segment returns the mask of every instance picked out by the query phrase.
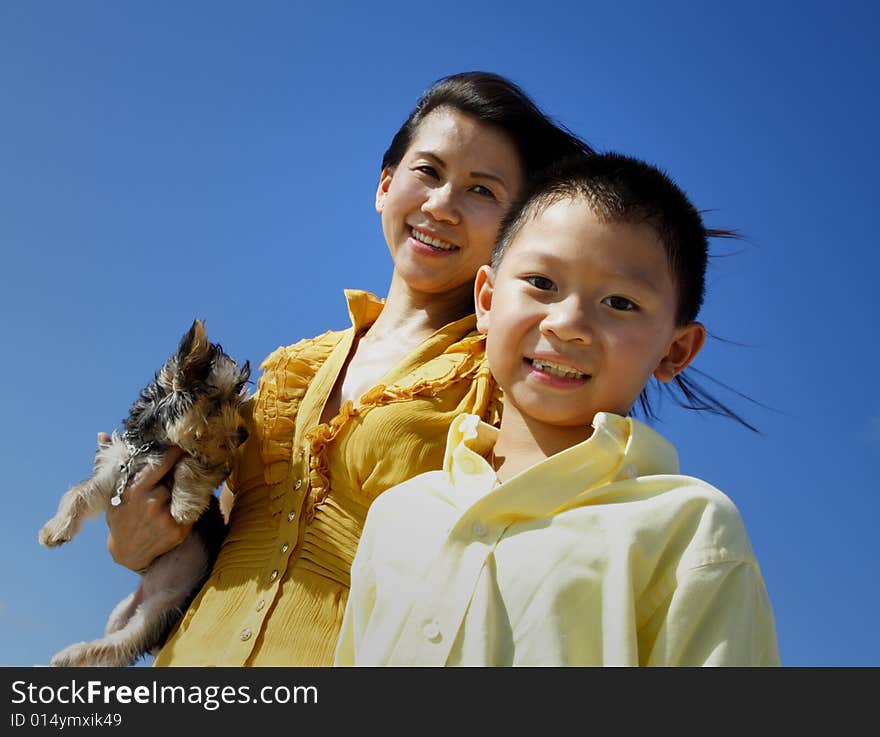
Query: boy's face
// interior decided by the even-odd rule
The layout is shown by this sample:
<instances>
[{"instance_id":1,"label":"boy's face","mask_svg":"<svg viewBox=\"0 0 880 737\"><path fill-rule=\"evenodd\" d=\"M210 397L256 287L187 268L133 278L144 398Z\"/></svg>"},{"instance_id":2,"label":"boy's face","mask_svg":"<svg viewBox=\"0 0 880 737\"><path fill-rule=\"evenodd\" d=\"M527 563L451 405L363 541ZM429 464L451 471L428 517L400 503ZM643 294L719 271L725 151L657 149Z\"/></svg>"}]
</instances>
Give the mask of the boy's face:
<instances>
[{"instance_id":1,"label":"boy's face","mask_svg":"<svg viewBox=\"0 0 880 737\"><path fill-rule=\"evenodd\" d=\"M598 411L626 415L652 375L668 382L690 362L701 347L706 332L699 323L676 327L677 292L662 243L654 231L646 225L600 222L583 199L557 201L523 226L511 244L496 273L484 266L478 274L475 288L478 328L487 334L487 356L492 371L505 394L505 419L511 410L526 420L556 427L589 426Z\"/></svg>"}]
</instances>

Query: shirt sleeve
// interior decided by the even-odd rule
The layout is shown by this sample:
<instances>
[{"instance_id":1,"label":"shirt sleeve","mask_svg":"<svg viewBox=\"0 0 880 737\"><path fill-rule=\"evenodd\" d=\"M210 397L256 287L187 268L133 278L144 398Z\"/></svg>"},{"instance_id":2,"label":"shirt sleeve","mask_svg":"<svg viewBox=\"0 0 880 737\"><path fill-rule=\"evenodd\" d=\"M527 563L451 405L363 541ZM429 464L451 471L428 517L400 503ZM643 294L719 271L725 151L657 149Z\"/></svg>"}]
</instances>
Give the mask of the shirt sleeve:
<instances>
[{"instance_id":1,"label":"shirt sleeve","mask_svg":"<svg viewBox=\"0 0 880 737\"><path fill-rule=\"evenodd\" d=\"M765 585L758 566L753 561L733 561L702 565L683 572L675 588L640 630L640 661L647 666L780 666L774 619Z\"/></svg>"}]
</instances>

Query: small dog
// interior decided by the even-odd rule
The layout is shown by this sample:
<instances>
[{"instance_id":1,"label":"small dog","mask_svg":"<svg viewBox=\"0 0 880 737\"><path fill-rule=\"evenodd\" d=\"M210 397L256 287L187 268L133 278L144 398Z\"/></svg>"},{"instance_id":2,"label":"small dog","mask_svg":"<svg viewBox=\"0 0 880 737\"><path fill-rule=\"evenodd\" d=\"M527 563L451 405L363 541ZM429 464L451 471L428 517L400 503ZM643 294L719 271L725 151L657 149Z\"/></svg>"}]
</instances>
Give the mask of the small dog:
<instances>
[{"instance_id":1,"label":"small dog","mask_svg":"<svg viewBox=\"0 0 880 737\"><path fill-rule=\"evenodd\" d=\"M126 666L161 645L206 580L225 534L225 526L214 491L230 473L234 452L248 436L240 411L250 373L249 361L240 367L220 346L209 342L202 321L196 320L181 340L178 349L143 390L124 421L122 436L114 431L110 442L99 444L92 475L63 495L56 515L39 531L40 544L53 548L69 541L78 533L83 521L119 504L127 483L145 466L157 467L169 445L180 446L186 453L163 481L171 490L171 515L180 523L195 523L191 533L179 546L158 558L143 571L139 587L115 607L106 625L106 636L93 642L76 643L55 654L51 666Z\"/></svg>"}]
</instances>

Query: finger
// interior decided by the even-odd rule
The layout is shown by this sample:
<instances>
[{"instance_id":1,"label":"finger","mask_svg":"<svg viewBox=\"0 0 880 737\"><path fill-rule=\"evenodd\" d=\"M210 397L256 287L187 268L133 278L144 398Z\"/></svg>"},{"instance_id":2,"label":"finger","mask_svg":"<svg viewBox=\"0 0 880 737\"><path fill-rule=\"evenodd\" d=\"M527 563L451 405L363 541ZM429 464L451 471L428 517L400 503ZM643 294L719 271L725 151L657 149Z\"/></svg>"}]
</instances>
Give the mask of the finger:
<instances>
[{"instance_id":1,"label":"finger","mask_svg":"<svg viewBox=\"0 0 880 737\"><path fill-rule=\"evenodd\" d=\"M184 454L183 450L176 446L171 446L164 454L160 463L155 466L146 466L136 475L129 486L129 490L136 492L143 489L151 489L168 473Z\"/></svg>"}]
</instances>

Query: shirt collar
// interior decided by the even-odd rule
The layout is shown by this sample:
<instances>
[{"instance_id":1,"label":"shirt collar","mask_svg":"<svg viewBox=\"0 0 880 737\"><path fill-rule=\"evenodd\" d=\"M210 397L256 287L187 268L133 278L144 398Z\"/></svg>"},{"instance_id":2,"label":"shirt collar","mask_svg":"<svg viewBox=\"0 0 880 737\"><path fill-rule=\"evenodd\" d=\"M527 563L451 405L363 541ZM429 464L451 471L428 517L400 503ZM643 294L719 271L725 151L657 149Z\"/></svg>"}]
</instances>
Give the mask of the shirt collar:
<instances>
[{"instance_id":1,"label":"shirt collar","mask_svg":"<svg viewBox=\"0 0 880 737\"><path fill-rule=\"evenodd\" d=\"M377 318L384 306L384 300L379 299L376 295L365 291L348 289L344 291L350 317L356 334L361 332L370 326Z\"/></svg>"},{"instance_id":2,"label":"shirt collar","mask_svg":"<svg viewBox=\"0 0 880 737\"><path fill-rule=\"evenodd\" d=\"M634 418L599 412L592 421L594 431L590 438L549 458L500 485L493 469L486 459L497 438L498 430L473 415L460 415L450 426L444 463L444 470L450 482L450 502L459 507L479 505L484 513L491 513L493 507L513 518L546 516L564 508L590 503L591 492L607 484L641 476L679 473L678 458L674 447L659 434Z\"/></svg>"}]
</instances>

